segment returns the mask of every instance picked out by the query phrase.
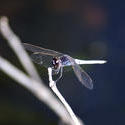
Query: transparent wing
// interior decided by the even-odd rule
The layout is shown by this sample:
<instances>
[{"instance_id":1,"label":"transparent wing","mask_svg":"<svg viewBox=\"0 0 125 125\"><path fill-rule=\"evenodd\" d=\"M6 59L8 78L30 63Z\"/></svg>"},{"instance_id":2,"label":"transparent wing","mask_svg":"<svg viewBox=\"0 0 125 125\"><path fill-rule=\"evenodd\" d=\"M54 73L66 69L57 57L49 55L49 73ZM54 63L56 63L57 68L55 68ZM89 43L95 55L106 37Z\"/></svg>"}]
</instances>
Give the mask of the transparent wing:
<instances>
[{"instance_id":1,"label":"transparent wing","mask_svg":"<svg viewBox=\"0 0 125 125\"><path fill-rule=\"evenodd\" d=\"M40 47L30 44L26 43L22 43L22 44L26 50L27 50L34 53L38 53L42 55L46 55L55 57L56 56L62 56L63 54L55 51L53 50L47 49Z\"/></svg>"},{"instance_id":2,"label":"transparent wing","mask_svg":"<svg viewBox=\"0 0 125 125\"><path fill-rule=\"evenodd\" d=\"M36 63L40 65L42 65L47 68L50 67L52 67L52 63L53 57L52 56L44 55L40 54L42 53L34 53L32 54L31 55L31 59Z\"/></svg>"},{"instance_id":3,"label":"transparent wing","mask_svg":"<svg viewBox=\"0 0 125 125\"><path fill-rule=\"evenodd\" d=\"M75 74L81 83L86 87L90 89L93 89L93 85L92 80L88 74L77 64L73 58L67 55L66 54L67 57L70 61L72 65L72 67L74 71Z\"/></svg>"},{"instance_id":4,"label":"transparent wing","mask_svg":"<svg viewBox=\"0 0 125 125\"><path fill-rule=\"evenodd\" d=\"M36 63L42 65L47 68L50 67L52 67L52 63L53 57L59 57L63 55L62 53L57 52L53 50L47 49L41 47L26 43L22 43L22 44L26 50L31 51L29 52L33 52L33 54L31 54L31 59ZM53 74L57 74L57 71L53 70L52 74L55 75Z\"/></svg>"},{"instance_id":5,"label":"transparent wing","mask_svg":"<svg viewBox=\"0 0 125 125\"><path fill-rule=\"evenodd\" d=\"M34 62L47 68L50 67L54 66L52 64L53 57L48 55L43 55L40 53L33 53L32 55L31 53L31 58L33 61ZM54 70L52 70L52 75L54 75L58 74L58 71Z\"/></svg>"}]
</instances>

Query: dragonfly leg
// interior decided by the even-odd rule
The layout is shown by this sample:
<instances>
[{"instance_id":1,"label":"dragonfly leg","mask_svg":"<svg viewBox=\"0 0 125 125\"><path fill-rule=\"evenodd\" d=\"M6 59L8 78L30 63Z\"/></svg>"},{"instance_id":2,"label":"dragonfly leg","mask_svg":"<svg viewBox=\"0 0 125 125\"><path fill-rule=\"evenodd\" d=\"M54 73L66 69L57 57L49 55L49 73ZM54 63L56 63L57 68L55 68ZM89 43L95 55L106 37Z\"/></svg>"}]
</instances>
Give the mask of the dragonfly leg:
<instances>
[{"instance_id":1,"label":"dragonfly leg","mask_svg":"<svg viewBox=\"0 0 125 125\"><path fill-rule=\"evenodd\" d=\"M63 67L61 67L60 70L60 75L56 81L54 82L57 82L62 76L63 71Z\"/></svg>"}]
</instances>

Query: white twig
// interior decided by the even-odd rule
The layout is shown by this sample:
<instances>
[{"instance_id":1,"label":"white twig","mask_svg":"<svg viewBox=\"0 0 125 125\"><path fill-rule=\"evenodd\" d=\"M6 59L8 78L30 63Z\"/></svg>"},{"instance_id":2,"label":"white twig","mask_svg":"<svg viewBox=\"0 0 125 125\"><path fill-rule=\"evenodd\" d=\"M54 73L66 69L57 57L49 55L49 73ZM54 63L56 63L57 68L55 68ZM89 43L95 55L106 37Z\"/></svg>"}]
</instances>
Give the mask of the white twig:
<instances>
[{"instance_id":1,"label":"white twig","mask_svg":"<svg viewBox=\"0 0 125 125\"><path fill-rule=\"evenodd\" d=\"M52 95L51 91L47 88L45 86L41 80L28 56L25 51L21 45L21 42L19 38L13 33L8 24L7 18L4 17L0 19L0 30L5 39L6 39L11 47L14 51L17 56L24 67L29 75L30 76L28 76L11 64L6 60L1 57L0 58L0 69L13 79L22 85L33 93L38 99L42 101L52 109L60 118L63 122L69 125L80 125L71 119L71 117L65 108L62 104L62 103L57 100L59 99L57 99ZM52 81L52 79L49 80Z\"/></svg>"},{"instance_id":2,"label":"white twig","mask_svg":"<svg viewBox=\"0 0 125 125\"><path fill-rule=\"evenodd\" d=\"M81 65L82 64L103 64L107 62L106 60L83 60L75 59L75 61L76 63Z\"/></svg>"},{"instance_id":3,"label":"white twig","mask_svg":"<svg viewBox=\"0 0 125 125\"><path fill-rule=\"evenodd\" d=\"M29 90L41 101L42 101L50 107L64 122L69 124L73 124L67 112L60 102L54 97L50 90L43 85L43 83L40 83L38 82L26 75L21 71L11 64L6 60L1 57L0 58L0 70L2 70L4 72L13 79L19 83L19 84L23 86Z\"/></svg>"},{"instance_id":4,"label":"white twig","mask_svg":"<svg viewBox=\"0 0 125 125\"><path fill-rule=\"evenodd\" d=\"M55 81L53 81L52 76L52 69L50 66L48 69L49 83L50 81L49 85L54 92L64 105L69 113L75 124L76 125L84 125L81 123L80 122L76 116L71 108L67 102L61 94L57 88L56 85Z\"/></svg>"},{"instance_id":5,"label":"white twig","mask_svg":"<svg viewBox=\"0 0 125 125\"><path fill-rule=\"evenodd\" d=\"M5 39L7 40L10 46L16 54L22 64L27 72L28 72L29 75L32 76L32 77L40 82L41 81L39 76L34 67L29 57L24 49L21 45L21 41L20 38L15 35L9 26L8 21L9 20L5 17L2 17L0 20L0 30Z\"/></svg>"}]
</instances>

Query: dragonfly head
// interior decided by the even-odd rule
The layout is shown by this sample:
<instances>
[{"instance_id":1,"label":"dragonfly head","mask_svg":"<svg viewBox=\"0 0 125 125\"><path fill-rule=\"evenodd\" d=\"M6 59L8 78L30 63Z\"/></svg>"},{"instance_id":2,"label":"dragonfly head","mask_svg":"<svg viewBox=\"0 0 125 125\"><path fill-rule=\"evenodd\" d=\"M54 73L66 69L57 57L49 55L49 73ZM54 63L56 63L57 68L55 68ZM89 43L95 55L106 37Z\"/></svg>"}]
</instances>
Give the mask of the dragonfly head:
<instances>
[{"instance_id":1,"label":"dragonfly head","mask_svg":"<svg viewBox=\"0 0 125 125\"><path fill-rule=\"evenodd\" d=\"M60 65L60 59L58 57L54 57L52 61L53 68L56 70L59 69Z\"/></svg>"}]
</instances>

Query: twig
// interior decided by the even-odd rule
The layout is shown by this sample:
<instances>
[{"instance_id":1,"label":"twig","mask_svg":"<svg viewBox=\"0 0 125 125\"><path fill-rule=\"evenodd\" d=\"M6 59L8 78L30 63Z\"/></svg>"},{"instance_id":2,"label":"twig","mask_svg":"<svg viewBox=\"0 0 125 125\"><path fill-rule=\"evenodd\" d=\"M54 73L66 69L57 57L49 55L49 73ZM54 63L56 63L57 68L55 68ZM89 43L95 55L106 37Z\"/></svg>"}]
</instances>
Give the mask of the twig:
<instances>
[{"instance_id":1,"label":"twig","mask_svg":"<svg viewBox=\"0 0 125 125\"><path fill-rule=\"evenodd\" d=\"M70 124L71 122L72 124L71 120L68 115L67 112L62 105L53 95L49 89L42 84L44 83L40 83L31 78L26 75L20 70L18 69L9 62L1 57L0 58L0 70L2 70L4 72L13 79L18 82L18 83L26 88L35 95L38 99L42 101L50 107L63 121Z\"/></svg>"},{"instance_id":2,"label":"twig","mask_svg":"<svg viewBox=\"0 0 125 125\"><path fill-rule=\"evenodd\" d=\"M9 20L5 17L2 17L0 20L0 30L5 39L9 42L8 43L13 50L16 54L21 63L24 67L26 71L27 71L29 75L40 82L41 80L32 63L29 57L26 52L21 45L21 41L20 38L15 35L9 26L8 21Z\"/></svg>"},{"instance_id":3,"label":"twig","mask_svg":"<svg viewBox=\"0 0 125 125\"><path fill-rule=\"evenodd\" d=\"M11 64L6 60L1 57L0 58L0 69L13 79L22 85L33 93L38 99L42 101L50 107L60 118L63 122L68 124L69 125L79 125L72 121L72 120L70 116L65 108L53 95L49 89L45 87L45 86L41 80L27 54L21 45L21 42L19 38L13 33L8 24L7 18L4 17L0 19L0 30L5 39L6 39L11 47L14 51L17 56L24 67L29 75L30 76L28 76Z\"/></svg>"},{"instance_id":4,"label":"twig","mask_svg":"<svg viewBox=\"0 0 125 125\"><path fill-rule=\"evenodd\" d=\"M82 123L80 123L80 122L76 116L71 108L67 102L61 94L57 88L56 85L55 81L53 81L52 76L52 69L50 66L48 69L49 83L50 81L49 85L54 92L64 105L69 113L75 124L76 125L82 125Z\"/></svg>"}]
</instances>

